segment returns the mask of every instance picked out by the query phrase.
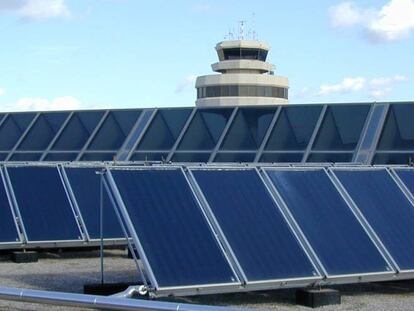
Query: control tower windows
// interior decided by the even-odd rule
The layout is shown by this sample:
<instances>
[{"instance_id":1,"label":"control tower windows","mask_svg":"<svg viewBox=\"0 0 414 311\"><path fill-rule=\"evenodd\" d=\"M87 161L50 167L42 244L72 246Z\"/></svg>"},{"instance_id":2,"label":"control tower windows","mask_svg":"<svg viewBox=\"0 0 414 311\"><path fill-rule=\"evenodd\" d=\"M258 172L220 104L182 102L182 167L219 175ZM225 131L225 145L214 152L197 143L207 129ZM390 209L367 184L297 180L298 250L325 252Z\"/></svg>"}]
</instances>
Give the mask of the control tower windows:
<instances>
[{"instance_id":1,"label":"control tower windows","mask_svg":"<svg viewBox=\"0 0 414 311\"><path fill-rule=\"evenodd\" d=\"M250 85L222 85L220 86L213 86L201 87L197 88L197 98L226 97L230 96L237 97L268 97L281 98L288 99L288 89L283 87L264 86Z\"/></svg>"},{"instance_id":2,"label":"control tower windows","mask_svg":"<svg viewBox=\"0 0 414 311\"><path fill-rule=\"evenodd\" d=\"M228 49L224 49L223 52L224 56L224 60L229 60L246 59L255 60L266 61L266 59L268 51L260 49L244 48L230 48Z\"/></svg>"}]
</instances>

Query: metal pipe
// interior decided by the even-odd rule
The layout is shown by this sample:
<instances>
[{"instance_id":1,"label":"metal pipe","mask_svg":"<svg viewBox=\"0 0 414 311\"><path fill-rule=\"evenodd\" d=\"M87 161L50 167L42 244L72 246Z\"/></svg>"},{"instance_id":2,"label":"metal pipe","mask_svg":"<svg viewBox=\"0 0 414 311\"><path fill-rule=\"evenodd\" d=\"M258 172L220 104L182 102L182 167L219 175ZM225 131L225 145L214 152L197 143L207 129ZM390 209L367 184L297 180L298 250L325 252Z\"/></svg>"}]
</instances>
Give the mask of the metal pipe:
<instances>
[{"instance_id":1,"label":"metal pipe","mask_svg":"<svg viewBox=\"0 0 414 311\"><path fill-rule=\"evenodd\" d=\"M103 222L103 175L103 171L100 171L100 221L100 258L101 278L101 284L104 284L104 253L103 249L104 249Z\"/></svg>"},{"instance_id":2,"label":"metal pipe","mask_svg":"<svg viewBox=\"0 0 414 311\"><path fill-rule=\"evenodd\" d=\"M147 300L122 298L79 294L25 289L0 287L0 299L21 302L36 303L85 308L89 308L113 310L142 310L165 311L170 310L191 311L206 311L219 310L228 311L241 309L202 305Z\"/></svg>"},{"instance_id":3,"label":"metal pipe","mask_svg":"<svg viewBox=\"0 0 414 311\"><path fill-rule=\"evenodd\" d=\"M136 294L137 296L141 295L145 295L147 294L147 290L146 286L142 285L138 286L130 286L125 290L122 292L121 292L111 295L111 297L124 298L133 298Z\"/></svg>"}]
</instances>

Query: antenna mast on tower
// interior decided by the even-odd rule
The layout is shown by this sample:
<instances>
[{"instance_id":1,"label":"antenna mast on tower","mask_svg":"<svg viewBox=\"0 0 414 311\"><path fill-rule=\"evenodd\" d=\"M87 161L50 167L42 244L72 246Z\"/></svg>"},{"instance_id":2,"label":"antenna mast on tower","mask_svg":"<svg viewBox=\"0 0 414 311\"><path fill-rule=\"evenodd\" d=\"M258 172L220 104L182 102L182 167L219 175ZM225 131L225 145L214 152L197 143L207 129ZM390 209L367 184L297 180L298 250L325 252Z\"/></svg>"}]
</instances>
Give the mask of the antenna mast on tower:
<instances>
[{"instance_id":1,"label":"antenna mast on tower","mask_svg":"<svg viewBox=\"0 0 414 311\"><path fill-rule=\"evenodd\" d=\"M246 39L244 37L244 26L246 22L247 21L241 20L243 21L239 21L239 31L238 40L242 40Z\"/></svg>"},{"instance_id":2,"label":"antenna mast on tower","mask_svg":"<svg viewBox=\"0 0 414 311\"><path fill-rule=\"evenodd\" d=\"M252 16L252 40L254 40L258 41L258 35L256 29L256 23L255 14L253 11Z\"/></svg>"}]
</instances>

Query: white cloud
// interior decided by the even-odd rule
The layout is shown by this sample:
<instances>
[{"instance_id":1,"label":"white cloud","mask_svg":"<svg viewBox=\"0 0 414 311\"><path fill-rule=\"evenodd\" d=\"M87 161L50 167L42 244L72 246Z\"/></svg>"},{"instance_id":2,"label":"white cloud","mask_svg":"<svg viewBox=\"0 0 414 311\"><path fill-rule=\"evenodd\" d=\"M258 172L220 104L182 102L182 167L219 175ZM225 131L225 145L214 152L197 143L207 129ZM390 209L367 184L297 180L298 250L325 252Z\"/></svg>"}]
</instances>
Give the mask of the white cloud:
<instances>
[{"instance_id":1,"label":"white cloud","mask_svg":"<svg viewBox=\"0 0 414 311\"><path fill-rule=\"evenodd\" d=\"M365 19L369 19L375 17L375 11L370 9L364 10L359 8L350 2L343 2L338 5L334 6L329 9L330 12L331 24L336 27L340 27L353 26L364 22Z\"/></svg>"},{"instance_id":2,"label":"white cloud","mask_svg":"<svg viewBox=\"0 0 414 311\"><path fill-rule=\"evenodd\" d=\"M367 93L371 98L378 99L382 98L386 96L391 93L395 84L401 82L406 81L407 77L400 75L396 75L389 77L381 77L373 78L369 79L364 77L348 78L343 79L342 82L335 84L324 84L320 86L318 91L313 94L320 96L326 96L334 94L359 93Z\"/></svg>"},{"instance_id":3,"label":"white cloud","mask_svg":"<svg viewBox=\"0 0 414 311\"><path fill-rule=\"evenodd\" d=\"M382 8L378 15L378 18L373 20L370 25L370 29L374 35L381 39L389 41L396 40L408 36L410 32L414 29L414 0L392 0Z\"/></svg>"},{"instance_id":4,"label":"white cloud","mask_svg":"<svg viewBox=\"0 0 414 311\"><path fill-rule=\"evenodd\" d=\"M380 99L386 97L390 92L391 94L392 88L388 87L388 88L379 89L375 89L371 90L370 95L370 97L376 99Z\"/></svg>"},{"instance_id":5,"label":"white cloud","mask_svg":"<svg viewBox=\"0 0 414 311\"><path fill-rule=\"evenodd\" d=\"M20 14L23 18L39 20L53 18L65 17L69 17L70 14L68 9L65 4L64 0L28 0L24 6L20 9Z\"/></svg>"},{"instance_id":6,"label":"white cloud","mask_svg":"<svg viewBox=\"0 0 414 311\"><path fill-rule=\"evenodd\" d=\"M190 75L186 77L183 80L179 82L176 88L176 93L181 93L188 90L193 89L194 89L197 76L195 75Z\"/></svg>"},{"instance_id":7,"label":"white cloud","mask_svg":"<svg viewBox=\"0 0 414 311\"><path fill-rule=\"evenodd\" d=\"M400 75L396 75L392 77L385 77L375 78L370 80L368 85L370 93L370 96L375 99L379 99L384 97L388 95L388 94L392 92L393 85L394 85L399 82L405 81L408 79L404 76Z\"/></svg>"},{"instance_id":8,"label":"white cloud","mask_svg":"<svg viewBox=\"0 0 414 311\"><path fill-rule=\"evenodd\" d=\"M321 85L318 92L317 91L317 95L329 95L333 93L348 93L355 92L359 91L364 88L366 81L366 79L362 77L359 77L355 78L344 78L342 82L337 84L325 84Z\"/></svg>"},{"instance_id":9,"label":"white cloud","mask_svg":"<svg viewBox=\"0 0 414 311\"><path fill-rule=\"evenodd\" d=\"M0 96L4 95L5 94L5 90L2 88L0 88Z\"/></svg>"},{"instance_id":10,"label":"white cloud","mask_svg":"<svg viewBox=\"0 0 414 311\"><path fill-rule=\"evenodd\" d=\"M344 2L330 8L330 12L331 24L335 27L349 28L352 27L358 27L370 41L379 42L399 40L408 36L414 29L414 0L391 0L380 9L366 8L361 8L351 2Z\"/></svg>"},{"instance_id":11,"label":"white cloud","mask_svg":"<svg viewBox=\"0 0 414 311\"><path fill-rule=\"evenodd\" d=\"M39 111L62 110L73 110L82 108L82 104L77 98L70 96L64 96L62 97L57 97L51 100L42 97L24 98L19 99L15 104L7 106L6 109L12 111Z\"/></svg>"},{"instance_id":12,"label":"white cloud","mask_svg":"<svg viewBox=\"0 0 414 311\"><path fill-rule=\"evenodd\" d=\"M395 83L396 82L405 81L408 79L404 76L400 75L396 75L392 77L386 77L374 78L370 80L369 85L374 88L383 87L388 87Z\"/></svg>"},{"instance_id":13,"label":"white cloud","mask_svg":"<svg viewBox=\"0 0 414 311\"><path fill-rule=\"evenodd\" d=\"M25 20L42 20L54 18L66 18L70 16L70 11L66 5L65 0L0 0L0 12L11 12L19 16Z\"/></svg>"}]
</instances>

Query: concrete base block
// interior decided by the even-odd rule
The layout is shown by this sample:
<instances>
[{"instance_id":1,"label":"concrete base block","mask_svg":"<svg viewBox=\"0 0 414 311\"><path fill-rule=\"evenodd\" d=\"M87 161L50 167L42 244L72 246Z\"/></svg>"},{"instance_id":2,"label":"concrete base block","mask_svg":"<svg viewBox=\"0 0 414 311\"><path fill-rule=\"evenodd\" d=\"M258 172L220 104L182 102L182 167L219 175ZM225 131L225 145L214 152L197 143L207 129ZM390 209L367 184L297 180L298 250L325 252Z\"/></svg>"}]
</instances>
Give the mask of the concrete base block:
<instances>
[{"instance_id":1,"label":"concrete base block","mask_svg":"<svg viewBox=\"0 0 414 311\"><path fill-rule=\"evenodd\" d=\"M315 308L327 305L333 305L341 303L341 296L339 290L327 289L301 289L296 291L296 302L297 304L313 308Z\"/></svg>"},{"instance_id":2,"label":"concrete base block","mask_svg":"<svg viewBox=\"0 0 414 311\"><path fill-rule=\"evenodd\" d=\"M107 296L115 294L123 291L127 289L130 286L135 285L137 284L127 283L96 283L94 284L85 284L84 287L84 294L97 295Z\"/></svg>"},{"instance_id":3,"label":"concrete base block","mask_svg":"<svg viewBox=\"0 0 414 311\"><path fill-rule=\"evenodd\" d=\"M37 262L38 260L38 252L32 251L28 251L24 252L20 251L16 251L11 254L11 260L16 263L26 263Z\"/></svg>"}]
</instances>

